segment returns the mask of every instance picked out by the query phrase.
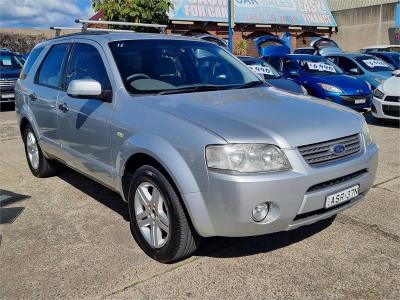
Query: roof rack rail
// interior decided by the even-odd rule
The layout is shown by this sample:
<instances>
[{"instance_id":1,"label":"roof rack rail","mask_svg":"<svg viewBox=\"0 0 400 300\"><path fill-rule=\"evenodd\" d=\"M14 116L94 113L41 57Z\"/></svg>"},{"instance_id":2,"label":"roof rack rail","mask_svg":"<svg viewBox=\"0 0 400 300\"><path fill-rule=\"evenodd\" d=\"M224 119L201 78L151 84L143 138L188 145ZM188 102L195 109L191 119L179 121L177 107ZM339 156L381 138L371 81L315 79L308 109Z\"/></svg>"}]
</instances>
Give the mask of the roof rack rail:
<instances>
[{"instance_id":1,"label":"roof rack rail","mask_svg":"<svg viewBox=\"0 0 400 300\"><path fill-rule=\"evenodd\" d=\"M165 28L166 30L167 25L156 24L140 23L127 22L109 21L86 20L77 19L76 18L75 23L79 23L82 24L82 31L91 30L95 29L93 28L88 29L88 24L105 25L112 25L125 26L144 27L151 28L155 28L159 29L161 33L165 33ZM116 31L111 29L106 29L106 30L111 31ZM129 31L127 30L119 30L122 31Z\"/></svg>"}]
</instances>

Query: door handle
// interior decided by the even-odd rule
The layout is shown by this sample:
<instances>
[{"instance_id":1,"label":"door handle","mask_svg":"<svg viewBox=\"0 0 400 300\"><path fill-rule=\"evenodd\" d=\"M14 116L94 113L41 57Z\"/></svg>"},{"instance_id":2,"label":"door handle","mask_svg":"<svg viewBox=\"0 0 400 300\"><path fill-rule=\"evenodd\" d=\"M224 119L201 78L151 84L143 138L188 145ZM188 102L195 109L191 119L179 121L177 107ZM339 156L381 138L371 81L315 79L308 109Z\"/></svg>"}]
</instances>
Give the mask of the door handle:
<instances>
[{"instance_id":1,"label":"door handle","mask_svg":"<svg viewBox=\"0 0 400 300\"><path fill-rule=\"evenodd\" d=\"M64 103L62 103L58 105L59 110L60 110L65 113L69 110L68 107L68 105Z\"/></svg>"},{"instance_id":2,"label":"door handle","mask_svg":"<svg viewBox=\"0 0 400 300\"><path fill-rule=\"evenodd\" d=\"M36 93L31 93L29 96L31 101L36 101L38 99Z\"/></svg>"}]
</instances>

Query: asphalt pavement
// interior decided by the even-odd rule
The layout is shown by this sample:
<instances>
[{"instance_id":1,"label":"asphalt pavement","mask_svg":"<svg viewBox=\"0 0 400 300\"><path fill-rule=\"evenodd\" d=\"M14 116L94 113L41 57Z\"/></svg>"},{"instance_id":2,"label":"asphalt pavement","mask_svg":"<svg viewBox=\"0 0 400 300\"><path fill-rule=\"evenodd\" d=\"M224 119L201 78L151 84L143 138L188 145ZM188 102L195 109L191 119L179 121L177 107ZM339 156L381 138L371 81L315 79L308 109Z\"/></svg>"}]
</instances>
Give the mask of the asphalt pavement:
<instances>
[{"instance_id":1,"label":"asphalt pavement","mask_svg":"<svg viewBox=\"0 0 400 300\"><path fill-rule=\"evenodd\" d=\"M0 285L0 299L53 299L57 298L116 299L338 299L400 299L400 129L394 124L377 122L366 115L373 137L380 147L379 166L375 184L362 202L339 215L330 226L316 224L288 232L248 238L206 238L198 252L192 257L179 263L167 265L156 262L145 255L132 238L129 227L127 206L116 193L67 168L57 177L41 179L32 176L27 165L14 111L0 112Z\"/></svg>"}]
</instances>

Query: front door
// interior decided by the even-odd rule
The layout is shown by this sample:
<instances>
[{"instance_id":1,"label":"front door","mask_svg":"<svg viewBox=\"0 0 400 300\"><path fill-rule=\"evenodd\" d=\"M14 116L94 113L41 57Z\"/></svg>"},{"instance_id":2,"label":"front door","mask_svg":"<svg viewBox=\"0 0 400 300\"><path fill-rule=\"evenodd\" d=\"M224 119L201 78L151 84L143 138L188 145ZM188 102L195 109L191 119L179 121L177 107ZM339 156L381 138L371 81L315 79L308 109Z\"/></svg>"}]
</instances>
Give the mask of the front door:
<instances>
[{"instance_id":1,"label":"front door","mask_svg":"<svg viewBox=\"0 0 400 300\"><path fill-rule=\"evenodd\" d=\"M74 43L69 61L66 70L63 87L58 99L58 110L60 134L60 138L65 155L65 160L72 166L90 176L100 179L103 183L111 185L113 172L111 152L110 120L113 112L113 102L110 100L77 98L69 96L66 91L69 84L72 80L85 79L92 79L97 81L101 84L102 90L112 95L112 90L110 81L110 77L106 70L110 69L106 60L102 49L95 43L86 42L88 43Z\"/></svg>"},{"instance_id":2,"label":"front door","mask_svg":"<svg viewBox=\"0 0 400 300\"><path fill-rule=\"evenodd\" d=\"M69 44L63 43L52 46L41 65L34 81L34 92L30 92L28 98L30 108L34 114L35 118L41 145L44 151L57 156L60 148L58 132L57 109L56 105L59 92L64 62L68 54Z\"/></svg>"}]
</instances>

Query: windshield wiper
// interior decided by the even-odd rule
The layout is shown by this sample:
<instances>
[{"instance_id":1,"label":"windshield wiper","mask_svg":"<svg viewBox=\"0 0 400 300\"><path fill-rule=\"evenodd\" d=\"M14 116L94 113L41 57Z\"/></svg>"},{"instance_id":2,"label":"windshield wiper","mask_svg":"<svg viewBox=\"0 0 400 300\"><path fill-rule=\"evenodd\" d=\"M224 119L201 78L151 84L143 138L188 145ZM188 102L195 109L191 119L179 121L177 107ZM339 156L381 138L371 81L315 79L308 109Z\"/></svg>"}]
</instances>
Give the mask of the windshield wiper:
<instances>
[{"instance_id":1,"label":"windshield wiper","mask_svg":"<svg viewBox=\"0 0 400 300\"><path fill-rule=\"evenodd\" d=\"M247 83L241 85L233 86L232 88L236 89L240 89L254 87L263 85L262 86L266 85L265 84L265 82L258 80L256 81L251 81Z\"/></svg>"},{"instance_id":2,"label":"windshield wiper","mask_svg":"<svg viewBox=\"0 0 400 300\"><path fill-rule=\"evenodd\" d=\"M182 93L203 92L206 91L211 91L227 89L231 87L232 86L214 85L196 85L192 86L189 86L166 90L160 91L157 95L175 94Z\"/></svg>"}]
</instances>

